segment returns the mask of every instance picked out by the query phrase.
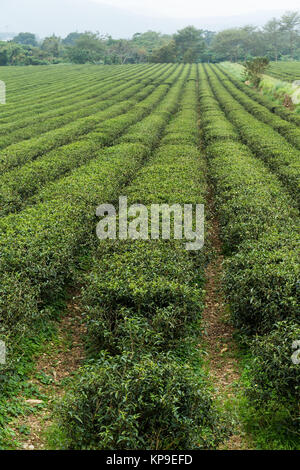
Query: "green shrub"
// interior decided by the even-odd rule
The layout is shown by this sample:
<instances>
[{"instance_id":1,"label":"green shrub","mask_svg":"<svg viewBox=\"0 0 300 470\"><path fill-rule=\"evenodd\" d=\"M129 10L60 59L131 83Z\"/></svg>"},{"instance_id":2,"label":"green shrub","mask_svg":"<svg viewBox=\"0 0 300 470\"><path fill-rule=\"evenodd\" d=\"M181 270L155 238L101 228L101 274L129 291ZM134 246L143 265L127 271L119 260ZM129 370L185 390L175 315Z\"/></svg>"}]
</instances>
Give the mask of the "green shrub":
<instances>
[{"instance_id":1,"label":"green shrub","mask_svg":"<svg viewBox=\"0 0 300 470\"><path fill-rule=\"evenodd\" d=\"M77 257L79 252L84 246L92 244L95 240L94 229L96 225L95 208L100 203L113 199L120 189L121 185L133 176L148 150L143 146L136 144L123 144L102 151L95 160L74 171L72 175L52 184L49 189L50 199L44 194L46 200L17 214L13 214L1 219L0 223L2 235L0 241L1 251L0 275L2 288L6 290L6 284L10 285L12 279L24 277L30 279L31 292L32 298L37 302L43 301L50 296L57 296L64 288L64 283L71 278L77 264ZM20 304L20 312L15 316L16 321L10 323L10 315L4 318L3 327L10 331L16 328L18 319L24 316L24 328L26 323L26 318L31 316L29 307L24 310ZM11 311L11 305L16 306L18 300L22 294L18 291L12 293L5 299L7 312ZM26 296L28 290L26 284Z\"/></svg>"},{"instance_id":2,"label":"green shrub","mask_svg":"<svg viewBox=\"0 0 300 470\"><path fill-rule=\"evenodd\" d=\"M207 449L216 448L227 432L218 412L213 408L211 396L203 376L194 372L183 360L176 348L184 342L198 318L202 308L203 290L203 256L196 254L192 257L182 245L185 241L139 241L100 242L89 274L83 278L84 288L82 299L82 310L86 316L91 357L95 360L82 370L58 410L59 428L62 433L65 448L86 449ZM165 129L162 143L126 190L129 202L140 202L148 206L153 203L202 203L206 188L202 165L199 161L199 151L194 142L197 129L195 83L182 81L165 100L160 109L142 123L136 125L121 139L139 143L141 138L152 147ZM177 131L186 115L191 126L184 127L182 135L191 140L189 145L177 145ZM177 113L167 126L163 125L177 108ZM171 349L177 353L177 361L168 353L162 354ZM114 357L104 356L103 349L108 350Z\"/></svg>"},{"instance_id":3,"label":"green shrub","mask_svg":"<svg viewBox=\"0 0 300 470\"><path fill-rule=\"evenodd\" d=\"M295 411L299 414L298 408L300 397L299 369L300 364L294 364L292 360L292 355L295 351L292 346L295 341L300 341L300 325L289 321L283 321L276 324L272 332L267 335L256 337L251 342L251 349L253 360L249 371L250 383L247 393L249 397L253 400L260 406L272 400L286 403L286 400L293 402L295 406Z\"/></svg>"},{"instance_id":4,"label":"green shrub","mask_svg":"<svg viewBox=\"0 0 300 470\"><path fill-rule=\"evenodd\" d=\"M274 448L274 441L277 449L299 449L299 431L300 411L299 407L300 395L299 372L300 364L293 363L292 354L297 352L293 347L293 343L300 340L300 325L286 321L275 324L273 330L270 334L255 338L251 343L251 350L253 358L248 365L245 381L246 391L244 405L242 412L245 423L249 431L257 435L263 449Z\"/></svg>"},{"instance_id":5,"label":"green shrub","mask_svg":"<svg viewBox=\"0 0 300 470\"><path fill-rule=\"evenodd\" d=\"M100 245L99 254L95 258L91 272L85 280L85 288L83 298L83 310L87 316L87 321L89 333L89 341L94 350L109 349L113 352L118 351L123 347L124 336L132 335L131 329L123 327L133 318L147 320L148 327L153 333L153 338L149 337L148 341L153 348L152 339L156 342L159 334L161 347L166 348L170 347L170 342L181 337L186 334L189 327L197 318L202 308L202 293L200 279L196 283L193 262L180 243L165 241L118 242L117 248L112 244L113 251L104 255ZM145 342L141 335L141 341Z\"/></svg>"},{"instance_id":6,"label":"green shrub","mask_svg":"<svg viewBox=\"0 0 300 470\"><path fill-rule=\"evenodd\" d=\"M4 273L1 277L0 290L0 339L4 340L10 336L18 334L22 335L26 330L28 324L38 317L39 301L39 293L38 288L34 287L31 282L23 273L14 275L6 274ZM10 349L14 349L10 341L9 345Z\"/></svg>"},{"instance_id":7,"label":"green shrub","mask_svg":"<svg viewBox=\"0 0 300 470\"><path fill-rule=\"evenodd\" d=\"M147 356L137 360L125 354L114 358L105 355L96 363L81 370L71 390L62 402L58 410L60 425L63 429L68 449L111 450L158 450L215 449L224 437L224 428L212 403L212 399L204 379L195 375L189 366L180 365L169 356Z\"/></svg>"},{"instance_id":8,"label":"green shrub","mask_svg":"<svg viewBox=\"0 0 300 470\"><path fill-rule=\"evenodd\" d=\"M286 194L282 184L275 175L268 170L263 163L254 157L246 146L237 142L226 142L213 143L207 147L206 151L208 156L212 179L215 185L216 205L219 215L221 226L224 251L229 254L234 252L240 248L240 244L245 241L256 240L264 233L273 227L279 232L286 232L286 227L290 227L291 232L295 232L295 226L300 218L294 202L290 196Z\"/></svg>"},{"instance_id":9,"label":"green shrub","mask_svg":"<svg viewBox=\"0 0 300 470\"><path fill-rule=\"evenodd\" d=\"M286 232L279 233L276 229L266 231L257 242L245 242L238 253L225 261L225 274L224 285L230 301L233 318L236 326L246 333L263 333L271 331L277 321L288 319L299 321L299 305L300 299L298 282L300 274L300 269L298 257L299 241L298 235L287 228Z\"/></svg>"},{"instance_id":10,"label":"green shrub","mask_svg":"<svg viewBox=\"0 0 300 470\"><path fill-rule=\"evenodd\" d=\"M246 80L248 80L253 84L256 89L259 85L263 74L267 68L269 64L269 59L266 57L256 57L252 59L245 62L245 76Z\"/></svg>"}]
</instances>

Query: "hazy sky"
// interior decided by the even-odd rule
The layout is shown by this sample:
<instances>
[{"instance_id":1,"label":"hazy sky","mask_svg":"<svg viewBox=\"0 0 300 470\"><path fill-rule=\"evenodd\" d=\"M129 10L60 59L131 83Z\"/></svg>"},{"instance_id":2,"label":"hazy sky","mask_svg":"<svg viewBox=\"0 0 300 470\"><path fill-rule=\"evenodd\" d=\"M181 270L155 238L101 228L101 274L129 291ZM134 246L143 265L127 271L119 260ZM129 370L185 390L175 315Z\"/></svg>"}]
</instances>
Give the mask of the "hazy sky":
<instances>
[{"instance_id":1,"label":"hazy sky","mask_svg":"<svg viewBox=\"0 0 300 470\"><path fill-rule=\"evenodd\" d=\"M285 10L299 10L299 0L251 0L247 3L239 0L169 0L0 0L0 32L7 33L17 33L21 31L28 31L36 33L41 38L53 33L65 37L70 31L99 31L103 34L107 33L116 38L125 37L131 37L134 33L146 31L150 29L171 34L177 30L191 24L196 27L216 31L227 28L242 26L249 24L261 26L273 17L280 17Z\"/></svg>"},{"instance_id":2,"label":"hazy sky","mask_svg":"<svg viewBox=\"0 0 300 470\"><path fill-rule=\"evenodd\" d=\"M262 10L279 10L283 9L299 10L299 0L251 0L247 3L240 0L211 0L207 1L195 0L91 0L95 3L119 7L143 14L149 14L152 16L160 16L176 18L190 18L194 16L199 17L240 15L240 14Z\"/></svg>"}]
</instances>

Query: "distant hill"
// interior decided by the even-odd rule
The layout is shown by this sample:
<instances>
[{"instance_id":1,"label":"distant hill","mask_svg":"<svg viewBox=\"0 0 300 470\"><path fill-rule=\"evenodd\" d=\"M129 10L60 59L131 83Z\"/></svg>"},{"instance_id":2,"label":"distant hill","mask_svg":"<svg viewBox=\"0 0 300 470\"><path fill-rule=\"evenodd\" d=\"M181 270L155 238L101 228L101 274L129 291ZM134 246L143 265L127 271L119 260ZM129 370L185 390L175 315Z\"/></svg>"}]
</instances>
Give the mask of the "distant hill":
<instances>
[{"instance_id":1,"label":"distant hill","mask_svg":"<svg viewBox=\"0 0 300 470\"><path fill-rule=\"evenodd\" d=\"M191 23L196 27L218 31L225 28L242 26L248 24L262 25L274 16L278 17L286 10L262 11L225 18L220 17L179 19L169 18L154 18L132 13L123 9L98 4L89 0L1 0L1 18L0 29L8 28L13 31L28 31L33 32L42 37L54 33L64 36L73 31L83 31L87 30L98 31L111 34L114 38L130 37L136 32L143 32L150 29L170 34Z\"/></svg>"}]
</instances>

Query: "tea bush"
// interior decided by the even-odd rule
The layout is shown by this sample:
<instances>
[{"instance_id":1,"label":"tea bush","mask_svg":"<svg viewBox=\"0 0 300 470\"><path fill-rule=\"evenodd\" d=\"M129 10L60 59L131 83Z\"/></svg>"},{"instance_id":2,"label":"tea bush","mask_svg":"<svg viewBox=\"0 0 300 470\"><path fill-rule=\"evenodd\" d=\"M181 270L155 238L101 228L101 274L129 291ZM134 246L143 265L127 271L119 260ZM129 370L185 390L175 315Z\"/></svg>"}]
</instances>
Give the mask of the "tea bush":
<instances>
[{"instance_id":1,"label":"tea bush","mask_svg":"<svg viewBox=\"0 0 300 470\"><path fill-rule=\"evenodd\" d=\"M224 265L225 271L224 286L231 308L233 321L238 328L245 333L264 333L273 329L275 322L285 319L297 319L297 306L299 302L299 291L296 286L299 278L299 265L297 258L299 214L294 201L286 192L279 180L250 151L246 146L231 139L224 140L222 136L206 147L211 178L215 188L216 202L226 257ZM200 106L204 98L203 119L203 130L205 135L206 123L210 121L210 110L218 112L219 119L226 123L227 119L213 99L204 69L200 67L201 80L200 85ZM231 98L224 94L226 103L230 103ZM213 91L219 87L217 83L212 87ZM295 175L299 176L295 167ZM219 92L215 96L221 96Z\"/></svg>"},{"instance_id":2,"label":"tea bush","mask_svg":"<svg viewBox=\"0 0 300 470\"><path fill-rule=\"evenodd\" d=\"M292 362L292 354L296 352L300 347L292 348L294 341L300 341L300 325L289 321L283 321L277 323L273 330L270 334L258 337L252 340L251 344L251 348L253 359L249 373L249 376L251 381L247 392L249 397L256 402L258 406L263 406L271 401L275 402L275 407L277 401L287 404L287 399L293 402L296 416L293 418L299 418L299 406L300 395L299 372L299 364Z\"/></svg>"},{"instance_id":3,"label":"tea bush","mask_svg":"<svg viewBox=\"0 0 300 470\"><path fill-rule=\"evenodd\" d=\"M215 449L225 436L224 427L213 404L204 379L194 374L192 369L187 365L178 364L170 355L145 356L137 360L126 353L112 358L104 354L95 364L81 369L79 375L59 408L60 423L65 437L65 447L69 449L92 450L174 450L199 449Z\"/></svg>"},{"instance_id":4,"label":"tea bush","mask_svg":"<svg viewBox=\"0 0 300 470\"><path fill-rule=\"evenodd\" d=\"M263 123L252 116L234 99L210 69L208 73L210 84L215 95L230 122L235 126L244 141L257 156L267 163L270 167L283 181L293 196L299 202L299 190L300 184L299 177L299 173L295 172L294 167L299 168L299 151L290 144L280 135L268 125Z\"/></svg>"}]
</instances>

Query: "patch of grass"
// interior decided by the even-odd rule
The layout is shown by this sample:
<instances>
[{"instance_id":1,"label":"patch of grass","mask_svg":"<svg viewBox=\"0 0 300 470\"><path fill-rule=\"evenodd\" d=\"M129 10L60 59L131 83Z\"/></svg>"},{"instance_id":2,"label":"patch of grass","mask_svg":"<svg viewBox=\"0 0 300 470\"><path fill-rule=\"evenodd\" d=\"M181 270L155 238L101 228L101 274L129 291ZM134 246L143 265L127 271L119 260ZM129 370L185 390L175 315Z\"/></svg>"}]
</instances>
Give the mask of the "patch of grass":
<instances>
[{"instance_id":1,"label":"patch of grass","mask_svg":"<svg viewBox=\"0 0 300 470\"><path fill-rule=\"evenodd\" d=\"M45 433L46 449L49 450L67 450L68 448L68 440L64 430L61 426L56 423L54 423L46 429Z\"/></svg>"},{"instance_id":2,"label":"patch of grass","mask_svg":"<svg viewBox=\"0 0 300 470\"><path fill-rule=\"evenodd\" d=\"M1 386L0 401L0 448L1 450L18 448L17 434L27 435L28 431L27 426L20 425L16 432L10 427L10 423L18 417L27 415L35 412L47 404L47 397L41 392L36 384L29 380L34 375L36 364L36 358L45 352L49 341L57 342L58 321L61 317L66 305L66 299L62 298L46 308L43 316L35 321L30 330L30 334L25 337L19 337L14 339L14 347L9 358L9 364L0 368L0 382ZM31 398L43 400L45 403L37 406L32 406L25 401ZM48 383L49 378L45 373L40 373L35 376L43 383Z\"/></svg>"}]
</instances>

